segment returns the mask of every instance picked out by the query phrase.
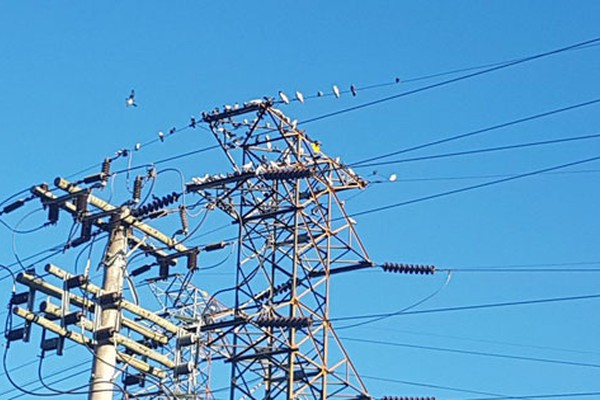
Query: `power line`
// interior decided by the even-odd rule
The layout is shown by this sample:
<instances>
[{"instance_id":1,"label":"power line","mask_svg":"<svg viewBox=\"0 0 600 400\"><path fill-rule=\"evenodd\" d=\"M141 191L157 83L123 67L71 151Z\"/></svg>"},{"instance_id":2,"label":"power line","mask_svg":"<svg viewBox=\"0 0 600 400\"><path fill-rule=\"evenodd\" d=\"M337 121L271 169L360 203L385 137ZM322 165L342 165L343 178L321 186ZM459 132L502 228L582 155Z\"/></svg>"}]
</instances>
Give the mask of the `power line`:
<instances>
[{"instance_id":1,"label":"power line","mask_svg":"<svg viewBox=\"0 0 600 400\"><path fill-rule=\"evenodd\" d=\"M179 156L170 157L167 159L158 162L166 162L170 161L192 154L197 154L199 151L192 151L194 152L189 152ZM205 150L205 149L201 149L200 151L206 151ZM128 169L124 171L128 171L132 169ZM219 147L217 146L213 146L214 148ZM143 167L139 167L137 168L141 168ZM259 269L255 270L258 271L258 270Z\"/></svg>"},{"instance_id":2,"label":"power line","mask_svg":"<svg viewBox=\"0 0 600 400\"><path fill-rule=\"evenodd\" d=\"M515 176L515 172L510 174L497 174L475 175L452 176L430 177L404 178L398 178L393 182L387 181L371 181L370 184L383 184L381 183L389 184L394 183L417 182L445 181L462 180L487 179ZM599 173L600 169L588 169L584 170L561 171L545 173L540 175L561 175L578 174Z\"/></svg>"},{"instance_id":3,"label":"power line","mask_svg":"<svg viewBox=\"0 0 600 400\"><path fill-rule=\"evenodd\" d=\"M492 396L502 396L496 393L480 391L461 388L443 385L427 383L422 383L386 377L374 376L361 374L362 378L369 380L402 384L412 386L424 387L428 388L439 389L458 392L465 393L474 394L478 394ZM520 399L520 397L509 397L509 399Z\"/></svg>"},{"instance_id":4,"label":"power line","mask_svg":"<svg viewBox=\"0 0 600 400\"><path fill-rule=\"evenodd\" d=\"M86 368L86 369L75 372L67 376L57 379L47 384L52 385L58 383L64 382L72 378L83 374L91 371L91 368ZM49 395L54 396L59 396L62 394L76 395L77 394L87 394L91 391L81 391L77 392L76 390L81 389L82 387L81 385L72 390L66 392L68 393L61 393L57 392ZM10 400L20 398L26 395L25 393L21 393L12 397L7 400ZM31 389L34 390L39 390L45 387L41 385ZM61 371L66 373L67 368Z\"/></svg>"},{"instance_id":5,"label":"power line","mask_svg":"<svg viewBox=\"0 0 600 400\"><path fill-rule=\"evenodd\" d=\"M454 152L430 155L423 156L404 159L377 162L362 164L355 168L363 168L377 166L397 164L411 162L446 158L469 155L493 152L516 149L541 146L550 145L585 140L600 138L600 133L579 136L575 136L539 141L520 143L509 145L491 147L476 149Z\"/></svg>"},{"instance_id":6,"label":"power line","mask_svg":"<svg viewBox=\"0 0 600 400\"><path fill-rule=\"evenodd\" d=\"M546 394L523 395L518 397L502 396L481 398L477 398L465 399L466 400L497 400L522 399L528 400L531 399L547 399L560 398L579 397L583 397L600 396L600 391L592 391L588 392L562 393Z\"/></svg>"},{"instance_id":7,"label":"power line","mask_svg":"<svg viewBox=\"0 0 600 400\"><path fill-rule=\"evenodd\" d=\"M30 256L24 258L19 260L22 262L28 261L45 253L52 253L36 260L28 264L24 269L30 268L34 265L49 259L63 252L64 246L58 249L54 248L50 248L39 252ZM9 263L8 267L13 267L19 265L19 262L14 262L10 264ZM10 275L6 275L0 278L0 282L6 279L11 277Z\"/></svg>"},{"instance_id":8,"label":"power line","mask_svg":"<svg viewBox=\"0 0 600 400\"><path fill-rule=\"evenodd\" d=\"M390 317L402 315L413 315L439 313L447 312L464 311L497 308L518 306L527 305L542 304L563 302L572 301L590 300L600 298L600 293L576 296L557 297L527 300L504 302L479 304L438 308L431 309L417 310L402 312L394 312L370 314L331 318L331 321L343 321L367 319L382 317Z\"/></svg>"},{"instance_id":9,"label":"power line","mask_svg":"<svg viewBox=\"0 0 600 400\"><path fill-rule=\"evenodd\" d=\"M493 393L476 391L453 387L433 384L421 383L401 380L393 378L388 378L365 375L361 375L363 378L377 381L401 384L447 390L466 393L480 394L490 396L494 396L496 397L475 398L465 399L466 400L503 400L520 399L524 400L535 399L545 399L571 397L587 397L600 395L600 391L594 392L592 391L588 392L566 393L545 394L523 395L515 395L511 396L505 395L498 395Z\"/></svg>"},{"instance_id":10,"label":"power line","mask_svg":"<svg viewBox=\"0 0 600 400\"><path fill-rule=\"evenodd\" d=\"M146 148L151 145L159 142L163 142L167 138L181 132L191 128L199 127L201 129L207 130L209 129L201 125L198 125L196 121L192 120L189 124L184 126L180 128L174 128L170 129L168 135L163 134L153 139L151 139L143 143L138 143L132 148L127 149L127 148L119 150L113 160L122 156L132 154ZM99 167L101 166L100 162L90 166L71 174L71 175L66 176L66 179L70 179L84 173Z\"/></svg>"},{"instance_id":11,"label":"power line","mask_svg":"<svg viewBox=\"0 0 600 400\"><path fill-rule=\"evenodd\" d=\"M358 110L393 100L413 94L440 87L503 69L538 59L561 53L567 51L580 47L600 42L600 37L571 45L523 58L507 63L464 75L426 86L383 98L373 101L364 103L318 116L301 122L301 124L305 124Z\"/></svg>"},{"instance_id":12,"label":"power line","mask_svg":"<svg viewBox=\"0 0 600 400\"><path fill-rule=\"evenodd\" d=\"M596 265L600 264L600 260L595 260L593 261L571 261L567 262L545 263L527 263L515 264L493 265L486 265L474 266L470 268L518 268L541 267L558 267L571 266L592 265Z\"/></svg>"},{"instance_id":13,"label":"power line","mask_svg":"<svg viewBox=\"0 0 600 400\"><path fill-rule=\"evenodd\" d=\"M482 69L491 67L499 65L503 65L515 61L522 60L523 58L510 59L512 60L499 61L481 65L461 68L430 74L418 77L410 78L403 80L403 82L412 82L430 79L443 76L451 75L459 73ZM572 49L573 50L580 50L598 46L600 44L598 43L582 46Z\"/></svg>"},{"instance_id":14,"label":"power line","mask_svg":"<svg viewBox=\"0 0 600 400\"><path fill-rule=\"evenodd\" d=\"M460 72L479 69L491 66L499 66L503 67L512 65L516 62L525 62L529 58L521 58L505 62L501 62L453 70L404 80L403 82L410 82L422 80L440 76L448 75ZM101 163L97 163L88 167L87 167L72 174L66 177L69 179L76 176L99 167ZM160 141L161 143L167 135L162 138L155 138L139 145L140 149L145 148ZM156 164L173 160L197 153L205 150L201 150L188 153L185 154L180 157L170 158L156 162ZM360 90L367 90L378 87L387 86L390 84L386 83L382 83L360 88ZM192 126L187 125L181 128L177 128L171 131L171 135L186 130ZM589 45L576 45L565 51L588 47L592 47ZM128 169L124 171L130 170L129 171L142 168L149 164ZM140 151L133 148L128 150L128 152ZM201 125L194 125L206 130L207 128ZM29 191L29 189L24 189L24 190L15 195ZM218 148L220 146L212 146L208 149ZM313 120L307 120L301 123L307 123ZM318 96L307 96L307 98L316 97Z\"/></svg>"},{"instance_id":15,"label":"power line","mask_svg":"<svg viewBox=\"0 0 600 400\"><path fill-rule=\"evenodd\" d=\"M592 355L596 356L600 354L598 351L584 350L568 348L519 343L469 337L429 332L421 330L417 331L378 326L365 328L373 331L377 331L381 333L383 331L412 335L420 338L427 337L432 337L437 339L466 341L469 342L482 343L486 345L494 345L507 346L545 351L562 352L576 354Z\"/></svg>"},{"instance_id":16,"label":"power line","mask_svg":"<svg viewBox=\"0 0 600 400\"><path fill-rule=\"evenodd\" d=\"M116 171L114 172L117 173L130 172L136 170L162 164L168 162L173 161L208 151L216 149L221 147L218 145L212 145L214 146L203 147L198 149L161 159L150 164L144 164L136 166L130 167Z\"/></svg>"},{"instance_id":17,"label":"power line","mask_svg":"<svg viewBox=\"0 0 600 400\"><path fill-rule=\"evenodd\" d=\"M539 269L531 268L527 269L515 268L445 268L435 270L437 271L446 272L446 271L466 273L596 273L600 272L600 268L580 268L576 269L562 268L537 268Z\"/></svg>"},{"instance_id":18,"label":"power line","mask_svg":"<svg viewBox=\"0 0 600 400\"><path fill-rule=\"evenodd\" d=\"M360 165L397 155L430 147L478 135L500 129L539 119L549 116L577 109L596 104L600 102L600 98L596 98L591 100L535 114L498 124L468 132L455 135L414 146L386 153L382 155L372 157L351 163L350 166L357 167Z\"/></svg>"},{"instance_id":19,"label":"power line","mask_svg":"<svg viewBox=\"0 0 600 400\"><path fill-rule=\"evenodd\" d=\"M404 80L404 82L412 82L467 71L490 67L485 70L463 76L406 92L353 107L351 109L341 110L335 113L335 115L346 112L391 100L400 97L426 90L497 70L551 55L563 52L591 47L598 45L600 38L595 38L590 40L536 55L488 64L452 70L409 79ZM198 127L202 129L209 130L205 127L193 122L183 127L171 129L170 134L152 139L135 147L127 150L129 152L138 151L134 148L138 147L141 149L158 142L162 142L165 138L190 128ZM67 176L67 180L98 167L102 164L98 163ZM380 83L361 88L359 90L365 90L390 85L387 83ZM308 123L316 120L325 118L327 116L320 116L312 119L306 120L300 123ZM158 162L166 162L178 158L170 158ZM147 165L125 170L130 170L142 168ZM182 155L182 157L197 153L191 152L188 154ZM120 152L117 157L125 153ZM29 191L24 189L21 193ZM220 146L212 146L212 148L216 148ZM306 96L308 98L317 96Z\"/></svg>"},{"instance_id":20,"label":"power line","mask_svg":"<svg viewBox=\"0 0 600 400\"><path fill-rule=\"evenodd\" d=\"M449 348L429 346L404 343L383 341L368 339L364 339L348 337L340 337L340 339L349 341L395 347L434 351L451 353L478 356L497 358L545 363L572 366L594 368L600 368L600 364L588 363L573 361L524 356L518 355L486 352Z\"/></svg>"},{"instance_id":21,"label":"power line","mask_svg":"<svg viewBox=\"0 0 600 400\"><path fill-rule=\"evenodd\" d=\"M410 78L396 78L391 81L386 81L358 87L356 91L361 92L384 87L393 86L404 83L409 83L447 76L465 72L474 71L510 63L519 60L524 59L522 58L516 58L482 64L436 72ZM321 94L304 96L307 99L311 99L321 97L331 97L336 95L333 93L325 93ZM581 50L599 46L599 43L582 46L572 49L573 50ZM345 94L352 93L352 90L348 89L349 90L341 90L339 94ZM300 101L297 99L289 99L292 101Z\"/></svg>"},{"instance_id":22,"label":"power line","mask_svg":"<svg viewBox=\"0 0 600 400\"><path fill-rule=\"evenodd\" d=\"M51 378L81 367L86 364L88 364L88 360L59 370L50 374L45 378ZM33 385L38 382L38 378L35 379L23 384L19 384L19 388L25 388ZM56 396L61 395L58 393L37 393L36 396ZM18 391L18 388L14 388L7 391L1 392L0 395L1 396ZM30 390L35 391L43 388L43 386L39 386ZM78 371L77 374L81 374L90 370L89 369L82 371ZM16 397L20 397L28 393L23 393ZM68 378L64 377L59 380L59 382Z\"/></svg>"},{"instance_id":23,"label":"power line","mask_svg":"<svg viewBox=\"0 0 600 400\"><path fill-rule=\"evenodd\" d=\"M8 369L8 372L13 372L21 369L28 366L39 363L38 362L38 360L33 360L19 365L12 368ZM73 344L71 345L65 346L64 350L68 350L77 346ZM6 372L0 372L0 377L6 375ZM50 357L55 355L57 353L51 353L46 357Z\"/></svg>"},{"instance_id":24,"label":"power line","mask_svg":"<svg viewBox=\"0 0 600 400\"><path fill-rule=\"evenodd\" d=\"M351 214L352 217L360 216L379 212L403 206L461 193L486 187L524 178L541 174L548 172L566 168L577 165L588 163L595 161L600 160L600 156L594 157L558 165L516 175L465 187L408 200L362 211Z\"/></svg>"},{"instance_id":25,"label":"power line","mask_svg":"<svg viewBox=\"0 0 600 400\"><path fill-rule=\"evenodd\" d=\"M555 114L583 107L600 102L600 98L589 101L529 116L515 120L470 132L431 142L409 148L388 153L352 163L349 165L355 167L362 167L362 164L369 162L415 150L471 136L536 119ZM219 148L219 144L196 149L191 151L164 158L152 163L148 163L129 167L115 171L114 174L129 172L173 161ZM2 202L2 204L17 196L30 190L31 189L25 189L11 196ZM98 166L99 164L70 175L72 177ZM379 164L368 164L364 166L377 165L384 165L385 163ZM480 150L483 152L492 150ZM426 156L436 158L438 156Z\"/></svg>"}]
</instances>

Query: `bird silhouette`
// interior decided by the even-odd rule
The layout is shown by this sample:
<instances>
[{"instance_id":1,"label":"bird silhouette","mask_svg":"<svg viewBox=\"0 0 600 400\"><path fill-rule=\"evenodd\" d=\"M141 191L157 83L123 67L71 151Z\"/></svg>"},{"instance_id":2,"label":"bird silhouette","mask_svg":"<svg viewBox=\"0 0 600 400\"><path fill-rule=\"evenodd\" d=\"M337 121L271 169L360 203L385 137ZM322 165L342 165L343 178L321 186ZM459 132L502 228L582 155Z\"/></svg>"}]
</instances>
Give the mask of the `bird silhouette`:
<instances>
[{"instance_id":1,"label":"bird silhouette","mask_svg":"<svg viewBox=\"0 0 600 400\"><path fill-rule=\"evenodd\" d=\"M135 102L135 93L134 89L132 89L130 94L126 99L126 105L127 107L134 106L132 107L137 107L137 105Z\"/></svg>"}]
</instances>

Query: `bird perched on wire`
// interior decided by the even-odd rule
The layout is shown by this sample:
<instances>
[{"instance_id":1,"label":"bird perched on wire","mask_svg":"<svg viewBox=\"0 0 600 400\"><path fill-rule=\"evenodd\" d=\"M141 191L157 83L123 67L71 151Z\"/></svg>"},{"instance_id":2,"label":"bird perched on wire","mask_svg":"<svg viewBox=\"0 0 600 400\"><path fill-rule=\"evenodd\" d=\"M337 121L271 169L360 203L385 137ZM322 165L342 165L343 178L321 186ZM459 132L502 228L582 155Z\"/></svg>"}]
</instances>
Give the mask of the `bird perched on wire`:
<instances>
[{"instance_id":1,"label":"bird perched on wire","mask_svg":"<svg viewBox=\"0 0 600 400\"><path fill-rule=\"evenodd\" d=\"M137 105L135 101L135 93L134 89L132 89L130 94L126 99L126 105L127 107L134 106L132 107L137 107Z\"/></svg>"},{"instance_id":2,"label":"bird perched on wire","mask_svg":"<svg viewBox=\"0 0 600 400\"><path fill-rule=\"evenodd\" d=\"M283 103L288 104L290 103L290 101L288 97L283 91L279 91L278 93L279 97Z\"/></svg>"},{"instance_id":3,"label":"bird perched on wire","mask_svg":"<svg viewBox=\"0 0 600 400\"><path fill-rule=\"evenodd\" d=\"M333 85L332 88L334 94L336 98L339 98L341 93L340 92L340 91L337 85Z\"/></svg>"}]
</instances>

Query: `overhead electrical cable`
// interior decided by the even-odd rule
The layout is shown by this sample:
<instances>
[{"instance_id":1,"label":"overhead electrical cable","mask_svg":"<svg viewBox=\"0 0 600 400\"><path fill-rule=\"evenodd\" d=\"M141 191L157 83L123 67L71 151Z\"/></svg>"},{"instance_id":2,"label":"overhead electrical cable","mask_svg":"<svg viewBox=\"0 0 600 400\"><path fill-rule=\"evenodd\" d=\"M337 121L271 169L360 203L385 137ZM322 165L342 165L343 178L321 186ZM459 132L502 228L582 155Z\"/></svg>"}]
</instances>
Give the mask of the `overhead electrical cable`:
<instances>
[{"instance_id":1,"label":"overhead electrical cable","mask_svg":"<svg viewBox=\"0 0 600 400\"><path fill-rule=\"evenodd\" d=\"M600 260L593 260L589 261L569 261L565 262L543 263L529 263L511 264L479 265L468 267L471 268L522 268L545 267L561 267L570 266L593 265L600 265Z\"/></svg>"},{"instance_id":2,"label":"overhead electrical cable","mask_svg":"<svg viewBox=\"0 0 600 400\"><path fill-rule=\"evenodd\" d=\"M600 138L600 133L587 135L566 137L562 138L531 142L520 143L509 145L499 146L468 150L423 156L396 160L384 161L361 164L354 168L361 168L397 164L446 158L469 155L494 152L517 149L558 144Z\"/></svg>"},{"instance_id":3,"label":"overhead electrical cable","mask_svg":"<svg viewBox=\"0 0 600 400\"><path fill-rule=\"evenodd\" d=\"M600 364L580 362L576 361L553 359L518 355L487 352L460 349L441 347L430 346L405 343L384 341L369 339L365 339L349 337L340 337L340 339L355 342L395 347L415 349L450 353L477 356L497 358L524 361L563 365L570 366L594 368L600 368Z\"/></svg>"},{"instance_id":4,"label":"overhead electrical cable","mask_svg":"<svg viewBox=\"0 0 600 400\"><path fill-rule=\"evenodd\" d=\"M530 56L492 63L447 71L403 80L403 82L411 82L449 75L457 73L475 70L479 71L416 89L363 104L322 116L320 116L301 122L305 124L311 122L321 119L388 101L411 94L420 92L459 81L505 68L564 52L583 49L596 46L600 43L600 37L588 40L564 47L541 53ZM113 160L121 156L148 146L155 143L164 141L164 138L176 133L192 128L198 127L205 130L209 130L192 119L192 122L180 128L173 128L169 131L169 135L159 134L159 136L146 142L137 144L133 149L119 150ZM98 163L67 176L67 180L81 174L99 167L102 164ZM367 90L399 83L397 78L393 83L382 83L366 86L359 89L361 90ZM322 97L320 96L307 96L307 98L314 97ZM29 191L27 188L21 192ZM139 166L133 169L143 168Z\"/></svg>"},{"instance_id":5,"label":"overhead electrical cable","mask_svg":"<svg viewBox=\"0 0 600 400\"><path fill-rule=\"evenodd\" d=\"M589 158L575 161L540 169L503 178L469 186L429 195L413 199L390 204L361 211L349 214L354 217L371 214L421 202L452 195L474 190L486 187L508 182L553 171L600 160L600 156L596 156Z\"/></svg>"},{"instance_id":6,"label":"overhead electrical cable","mask_svg":"<svg viewBox=\"0 0 600 400\"><path fill-rule=\"evenodd\" d=\"M504 62L500 62L471 67L443 72L405 80L403 82L411 82L464 72L474 70L479 70L479 71L409 91L352 107L303 121L300 124L304 124L348 112L378 104L409 95L449 84L509 67L541 58L564 52L586 48L598 45L600 41L600 38L595 38L564 47L526 57L514 59ZM137 145L132 149L128 149L127 152L134 152L137 148L141 149L155 143L164 141L164 138L170 136L163 134L142 144ZM171 129L170 134L177 133L196 126L206 130L209 128L193 122L181 128L175 128ZM100 166L100 164L93 165L67 176L67 180ZM390 85L387 83L381 83L361 88L361 90L365 90ZM117 158L126 152L117 152Z\"/></svg>"},{"instance_id":7,"label":"overhead electrical cable","mask_svg":"<svg viewBox=\"0 0 600 400\"><path fill-rule=\"evenodd\" d=\"M522 395L518 397L503 396L480 398L475 398L463 399L466 400L508 400L517 398L526 400L541 399L573 398L590 397L595 397L600 396L600 391L590 391L588 392L580 392L543 394Z\"/></svg>"},{"instance_id":8,"label":"overhead electrical cable","mask_svg":"<svg viewBox=\"0 0 600 400\"><path fill-rule=\"evenodd\" d=\"M52 385L57 383L61 383L80 375L91 372L91 368L85 368L87 369L77 371L71 374L64 377L61 377L47 384ZM78 394L88 394L92 391L75 391L85 387L89 385L87 384L84 385L81 385L65 393L57 393L59 392L48 394L47 398L48 397L53 396L53 397L60 396L63 394L75 395ZM7 399L8 400L12 400L20 398L27 395L26 393L21 393ZM44 388L44 385L40 385L32 389L32 391L38 390ZM67 369L60 371L61 372L65 372ZM37 396L41 396L44 394L34 395ZM119 385L115 385L116 388ZM14 388L13 391L17 391Z\"/></svg>"},{"instance_id":9,"label":"overhead electrical cable","mask_svg":"<svg viewBox=\"0 0 600 400\"><path fill-rule=\"evenodd\" d=\"M532 115L484 128L457 135L416 146L384 154L348 164L349 166L357 168L365 166L382 165L386 164L375 164L371 162L392 156L448 142L514 125L583 107L595 104L600 103L600 98L576 104ZM220 148L219 144L214 146L203 147L198 149L164 158L152 163L147 163L126 168L113 172L116 174L147 168L195 155L204 152ZM554 142L548 141L546 142L537 142L513 145L516 148L551 144ZM556 139L558 144L562 141L583 140L597 137L593 135L586 135L587 137L577 137L560 139ZM427 156L413 160L416 161L423 159L449 157L450 155ZM498 148L491 149L482 149L472 150L475 152L499 151L504 149ZM408 161L397 161L388 163L404 162ZM506 149L512 148L506 145Z\"/></svg>"},{"instance_id":10,"label":"overhead electrical cable","mask_svg":"<svg viewBox=\"0 0 600 400\"><path fill-rule=\"evenodd\" d=\"M398 77L392 80L357 87L357 92L362 92L384 87L395 86L399 84L411 83L426 80L464 73L507 64L524 59L524 57L516 58L465 67L436 72L423 75L406 78L400 78ZM324 93L322 92L315 95L311 95L303 96L307 99L330 97L335 97L335 93ZM600 43L593 43L592 44L576 47L568 51L578 51L599 46ZM352 93L351 89L346 90L340 90L340 94L345 94ZM292 102L299 102L299 99L295 98L289 100Z\"/></svg>"},{"instance_id":11,"label":"overhead electrical cable","mask_svg":"<svg viewBox=\"0 0 600 400\"><path fill-rule=\"evenodd\" d=\"M394 182L387 180L383 181L370 181L369 184L383 184L381 183L390 184L396 183L417 182L449 181L458 180L468 180L485 179L500 178L514 176L515 172L510 174L496 174L474 175L452 176L428 177L406 178L397 178ZM583 170L578 170L560 171L545 173L540 175L558 175L581 174L585 174L600 173L600 169L587 169Z\"/></svg>"},{"instance_id":12,"label":"overhead electrical cable","mask_svg":"<svg viewBox=\"0 0 600 400\"><path fill-rule=\"evenodd\" d=\"M348 316L331 318L330 321L343 321L367 319L384 316L416 315L449 312L466 311L499 308L543 304L589 300L600 299L600 293L594 293L596 294L546 298L525 300L491 303L478 304L437 308L429 309L407 311L405 312L401 311Z\"/></svg>"},{"instance_id":13,"label":"overhead electrical cable","mask_svg":"<svg viewBox=\"0 0 600 400\"><path fill-rule=\"evenodd\" d=\"M507 122L442 139L412 147L388 153L351 163L349 166L353 167L357 167L363 164L396 155L452 141L506 127L541 118L555 114L591 105L600 102L600 98L593 100L564 107L525 117ZM208 151L220 148L219 144L210 146L203 147L187 152L160 159L155 162L132 166L113 172L115 174L134 171L145 168L150 168L154 166L177 160ZM31 189L26 189L14 194L3 201L3 204L20 195L29 191ZM90 169L91 168L72 174L67 178L76 176ZM99 166L95 164L94 168Z\"/></svg>"},{"instance_id":14,"label":"overhead electrical cable","mask_svg":"<svg viewBox=\"0 0 600 400\"><path fill-rule=\"evenodd\" d=\"M437 295L448 286L451 281L452 277L452 271L447 271L447 275L443 285L430 294L416 302L413 303L403 308L400 312L404 313L424 303ZM385 319L392 317L390 316L377 316L365 321L357 322L352 324L336 327L338 331L346 329L354 328L360 326L373 323Z\"/></svg>"},{"instance_id":15,"label":"overhead electrical cable","mask_svg":"<svg viewBox=\"0 0 600 400\"><path fill-rule=\"evenodd\" d=\"M595 273L600 272L600 268L575 268L577 269L569 268L441 268L435 270L443 272L447 271L463 273L545 273Z\"/></svg>"},{"instance_id":16,"label":"overhead electrical cable","mask_svg":"<svg viewBox=\"0 0 600 400\"><path fill-rule=\"evenodd\" d=\"M361 378L369 380L384 382L394 383L412 386L422 387L445 390L463 393L476 394L492 396L503 396L497 393L467 389L444 385L427 383L421 383L417 382L386 377L376 376L367 375L361 374ZM520 397L507 397L510 399L520 399Z\"/></svg>"},{"instance_id":17,"label":"overhead electrical cable","mask_svg":"<svg viewBox=\"0 0 600 400\"><path fill-rule=\"evenodd\" d=\"M492 345L497 346L507 346L527 349L529 350L544 351L561 352L581 355L582 354L595 356L600 355L600 351L595 351L549 346L526 343L520 343L477 338L453 335L442 333L436 333L419 330L417 331L402 329L398 329L387 327L378 326L365 328L372 331L383 332L389 332L412 335L421 339L424 337L430 337L438 339L463 341L482 344L486 346Z\"/></svg>"},{"instance_id":18,"label":"overhead electrical cable","mask_svg":"<svg viewBox=\"0 0 600 400\"><path fill-rule=\"evenodd\" d=\"M423 383L419 383L392 378L376 377L378 376L361 375L362 378L372 380L414 386L425 387L467 393L479 394L495 397L473 398L468 398L463 400L506 400L519 399L524 400L543 399L547 399L571 397L585 397L598 396L600 395L600 391L579 392L573 393L536 394L531 395L499 395L487 392L482 392L440 385Z\"/></svg>"},{"instance_id":19,"label":"overhead electrical cable","mask_svg":"<svg viewBox=\"0 0 600 400\"><path fill-rule=\"evenodd\" d=\"M492 67L479 71L462 75L458 77L439 82L383 98L332 112L308 119L301 122L299 124L306 124L339 115L355 111L394 100L403 97L428 90L448 85L465 80L521 64L561 53L580 47L600 42L600 37L588 40L534 55L518 59L514 61Z\"/></svg>"},{"instance_id":20,"label":"overhead electrical cable","mask_svg":"<svg viewBox=\"0 0 600 400\"><path fill-rule=\"evenodd\" d=\"M9 371L10 372L16 371L31 365L39 363L38 362L37 358L36 360L29 361L14 367L10 368ZM66 345L64 350L68 350L77 347L77 345L75 344ZM1 377L7 374L4 372L0 372L0 377ZM53 356L57 353L51 353L51 354L46 357L49 357Z\"/></svg>"},{"instance_id":21,"label":"overhead electrical cable","mask_svg":"<svg viewBox=\"0 0 600 400\"><path fill-rule=\"evenodd\" d=\"M151 163L148 163L130 167L116 171L114 173L121 173L128 172L144 168L152 167L153 166L162 164L184 158L204 152L220 148L220 145L214 145L212 146L204 147L194 150L165 158L159 160Z\"/></svg>"},{"instance_id":22,"label":"overhead electrical cable","mask_svg":"<svg viewBox=\"0 0 600 400\"><path fill-rule=\"evenodd\" d=\"M600 98L596 98L591 100L570 105L536 114L530 115L506 122L501 123L467 132L409 147L386 153L381 155L375 156L351 163L348 165L352 167L357 167L364 164L369 163L393 156L434 146L486 133L496 130L516 125L554 115L600 103Z\"/></svg>"}]
</instances>

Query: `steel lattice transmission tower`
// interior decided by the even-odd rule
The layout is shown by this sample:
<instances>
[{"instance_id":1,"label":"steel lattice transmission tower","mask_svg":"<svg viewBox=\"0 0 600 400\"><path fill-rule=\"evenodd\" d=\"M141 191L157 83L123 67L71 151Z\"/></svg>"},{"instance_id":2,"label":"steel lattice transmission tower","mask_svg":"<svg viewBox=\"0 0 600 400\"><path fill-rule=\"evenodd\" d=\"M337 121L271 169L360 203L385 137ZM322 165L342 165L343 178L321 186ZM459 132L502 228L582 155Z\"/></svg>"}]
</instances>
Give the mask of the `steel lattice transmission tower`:
<instances>
[{"instance_id":1,"label":"steel lattice transmission tower","mask_svg":"<svg viewBox=\"0 0 600 400\"><path fill-rule=\"evenodd\" d=\"M233 316L217 324L220 338L229 337L229 361L231 365L231 384L230 399L288 399L371 398L329 320L331 275L372 265L339 196L340 191L365 188L366 182L339 161L322 153L319 142L312 140L266 98L252 101L239 108L229 108L202 115L235 171L229 174L197 178L186 186L188 191L197 193L229 215L239 228Z\"/></svg>"},{"instance_id":2,"label":"steel lattice transmission tower","mask_svg":"<svg viewBox=\"0 0 600 400\"><path fill-rule=\"evenodd\" d=\"M148 382L140 391L134 392L135 396L149 395L167 385L170 389L170 394L183 399L207 400L214 399L211 389L211 368L213 355L218 354L219 343L213 343L214 350L207 347L206 343L212 342L213 331L202 331L203 324L199 323L207 315L218 315L222 313L227 313L228 308L211 298L209 294L191 283L191 274L184 276L175 274L167 279L153 279L149 281L149 288L159 306L155 313L181 327L175 341L171 341L165 346L160 349L162 353L172 358L176 365L172 374L167 375L166 380L159 386Z\"/></svg>"}]
</instances>

